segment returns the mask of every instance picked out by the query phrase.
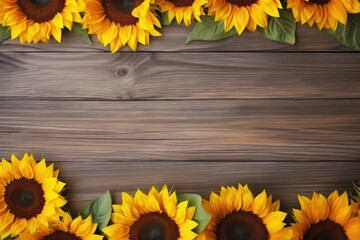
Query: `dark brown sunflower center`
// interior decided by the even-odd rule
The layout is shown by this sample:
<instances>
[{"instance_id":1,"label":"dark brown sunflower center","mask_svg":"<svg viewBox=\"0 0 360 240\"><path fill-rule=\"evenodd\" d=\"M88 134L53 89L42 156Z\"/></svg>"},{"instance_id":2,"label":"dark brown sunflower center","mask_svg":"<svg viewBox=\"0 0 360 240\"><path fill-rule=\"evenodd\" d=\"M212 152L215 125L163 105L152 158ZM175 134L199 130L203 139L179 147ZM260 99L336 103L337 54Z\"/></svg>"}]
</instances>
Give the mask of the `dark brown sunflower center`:
<instances>
[{"instance_id":1,"label":"dark brown sunflower center","mask_svg":"<svg viewBox=\"0 0 360 240\"><path fill-rule=\"evenodd\" d=\"M342 227L338 224L330 220L326 220L317 223L311 226L309 230L308 230L303 238L303 240L348 240L348 238L345 233L345 232Z\"/></svg>"},{"instance_id":2,"label":"dark brown sunflower center","mask_svg":"<svg viewBox=\"0 0 360 240\"><path fill-rule=\"evenodd\" d=\"M331 1L329 0L309 0L309 3L320 5L325 5L329 3Z\"/></svg>"},{"instance_id":3,"label":"dark brown sunflower center","mask_svg":"<svg viewBox=\"0 0 360 240\"><path fill-rule=\"evenodd\" d=\"M257 2L257 0L226 0L226 2L228 2L230 4L237 5L239 7L245 6L249 6Z\"/></svg>"},{"instance_id":4,"label":"dark brown sunflower center","mask_svg":"<svg viewBox=\"0 0 360 240\"><path fill-rule=\"evenodd\" d=\"M153 212L141 215L139 219L135 222L133 224L130 228L130 240L177 240L180 236L179 229L177 225L168 215L164 213Z\"/></svg>"},{"instance_id":5,"label":"dark brown sunflower center","mask_svg":"<svg viewBox=\"0 0 360 240\"><path fill-rule=\"evenodd\" d=\"M35 217L40 213L41 213L45 204L44 192L41 185L36 180L32 179L20 178L22 179L16 179L12 181L5 187L5 191L4 198L10 212L15 215L15 217L19 218L32 219L30 218Z\"/></svg>"},{"instance_id":6,"label":"dark brown sunflower center","mask_svg":"<svg viewBox=\"0 0 360 240\"><path fill-rule=\"evenodd\" d=\"M265 225L259 217L251 212L237 211L238 212L233 212L224 217L221 221L217 224L216 231L217 240L269 240L269 234L267 230Z\"/></svg>"},{"instance_id":7,"label":"dark brown sunflower center","mask_svg":"<svg viewBox=\"0 0 360 240\"><path fill-rule=\"evenodd\" d=\"M17 0L17 2L20 7L27 18L32 20L35 22L39 23L49 21L53 19L56 15L57 13L61 13L63 10L65 6L65 0Z\"/></svg>"},{"instance_id":8,"label":"dark brown sunflower center","mask_svg":"<svg viewBox=\"0 0 360 240\"><path fill-rule=\"evenodd\" d=\"M47 235L40 240L82 240L82 239L74 234L68 232L60 231L56 231L52 233L48 235Z\"/></svg>"},{"instance_id":9,"label":"dark brown sunflower center","mask_svg":"<svg viewBox=\"0 0 360 240\"><path fill-rule=\"evenodd\" d=\"M179 7L185 7L192 6L195 0L168 0L171 2L176 6Z\"/></svg>"},{"instance_id":10,"label":"dark brown sunflower center","mask_svg":"<svg viewBox=\"0 0 360 240\"><path fill-rule=\"evenodd\" d=\"M135 18L132 14L132 10L140 5L144 0L103 0L102 4L105 12L106 17L112 21L113 22L119 23L121 26L132 25L136 24L138 22L138 18Z\"/></svg>"}]
</instances>

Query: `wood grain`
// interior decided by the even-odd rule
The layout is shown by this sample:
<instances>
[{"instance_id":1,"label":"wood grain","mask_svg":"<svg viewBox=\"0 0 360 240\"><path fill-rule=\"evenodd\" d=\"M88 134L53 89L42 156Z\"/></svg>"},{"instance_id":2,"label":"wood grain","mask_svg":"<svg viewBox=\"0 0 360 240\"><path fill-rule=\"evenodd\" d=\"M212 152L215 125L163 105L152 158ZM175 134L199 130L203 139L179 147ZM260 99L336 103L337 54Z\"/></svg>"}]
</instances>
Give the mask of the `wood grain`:
<instances>
[{"instance_id":1,"label":"wood grain","mask_svg":"<svg viewBox=\"0 0 360 240\"><path fill-rule=\"evenodd\" d=\"M102 161L116 158L120 161L148 161L155 160L174 161L179 160L220 161L224 160L239 161L274 161L321 161L359 161L360 149L360 100L236 100L198 101L127 101L123 102L107 101L2 101L0 108L0 147L1 153L24 151L39 153L66 161L86 155L90 155L89 160Z\"/></svg>"},{"instance_id":2,"label":"wood grain","mask_svg":"<svg viewBox=\"0 0 360 240\"><path fill-rule=\"evenodd\" d=\"M164 100L207 99L275 99L283 98L300 99L359 98L360 94L359 67L360 55L355 53L263 53L122 53L115 54L103 53L51 53L0 53L0 99L87 100Z\"/></svg>"},{"instance_id":3,"label":"wood grain","mask_svg":"<svg viewBox=\"0 0 360 240\"><path fill-rule=\"evenodd\" d=\"M71 201L70 205L74 212L78 211L90 201L105 193L108 188L111 192L115 202L119 202L121 191L133 193L139 188L146 192L153 185L161 186L166 183L170 186L174 186L179 193L186 193L191 192L198 193L207 198L211 191L219 191L221 185L235 185L239 183L248 184L255 194L266 188L268 193L272 193L275 199L281 199L282 209L286 211L294 207L298 207L297 194L311 195L314 190L327 194L336 189L340 191L351 190L353 180L359 177L360 163L316 162L283 163L279 162L246 162L242 163L236 162L172 162L132 163L118 162L116 157L113 162L85 162L88 157L84 155L68 162L59 162L54 165L61 168L61 178L68 183L68 197ZM47 158L51 161L56 161L56 158ZM81 166L77 160L82 162Z\"/></svg>"},{"instance_id":4,"label":"wood grain","mask_svg":"<svg viewBox=\"0 0 360 240\"><path fill-rule=\"evenodd\" d=\"M315 27L312 28L298 24L296 33L297 37L295 46L271 41L266 39L257 32L254 33L246 31L240 36L233 37L220 41L207 42L201 41L192 42L186 46L185 42L187 37L190 33L192 28L187 28L184 26L171 25L173 26L162 28L163 36L154 38L151 38L151 44L148 46L139 46L138 51L191 51L228 51L232 52L237 51L291 51L295 52L300 51L317 51L350 52L354 50L343 46L334 39L326 30L320 31ZM64 32L61 45L52 39L49 44L25 44L21 45L18 40L8 40L0 44L0 52L25 51L40 52L67 51L71 52L88 51L95 52L93 51L109 52L108 48L104 48L93 35L92 39L93 43L91 47L83 40L79 36ZM127 47L121 51L132 51Z\"/></svg>"}]
</instances>

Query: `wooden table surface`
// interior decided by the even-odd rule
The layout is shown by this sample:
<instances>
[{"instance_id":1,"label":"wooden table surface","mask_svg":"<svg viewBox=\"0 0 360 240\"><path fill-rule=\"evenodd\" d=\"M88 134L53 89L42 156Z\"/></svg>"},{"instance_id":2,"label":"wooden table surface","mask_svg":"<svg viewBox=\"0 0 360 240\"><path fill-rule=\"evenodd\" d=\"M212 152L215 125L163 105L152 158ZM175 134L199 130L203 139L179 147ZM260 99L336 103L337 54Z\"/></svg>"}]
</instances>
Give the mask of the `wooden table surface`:
<instances>
[{"instance_id":1,"label":"wooden table surface","mask_svg":"<svg viewBox=\"0 0 360 240\"><path fill-rule=\"evenodd\" d=\"M152 185L174 185L178 192L196 192L206 197L211 190L219 190L220 186L247 182L256 193L265 188L277 199L281 199L283 211L298 206L296 193L311 195L313 189L327 194L334 189L351 190L353 180L360 177L360 54L338 44L327 32L303 26L298 26L296 46L291 46L266 40L258 33L247 33L218 42L195 42L185 45L185 40L191 29L180 26L165 27L163 37L153 38L150 46L140 47L138 52L132 52L127 49L112 55L94 39L93 47L88 45L79 37L68 34L63 35L63 44L18 45L18 41L6 41L0 45L0 156L9 159L12 152L20 156L27 151L39 158L43 156L61 170L61 177L68 185L67 193L71 209L76 213L87 203L110 189L116 201L120 200L120 191L134 192L138 188L146 190Z\"/></svg>"}]
</instances>

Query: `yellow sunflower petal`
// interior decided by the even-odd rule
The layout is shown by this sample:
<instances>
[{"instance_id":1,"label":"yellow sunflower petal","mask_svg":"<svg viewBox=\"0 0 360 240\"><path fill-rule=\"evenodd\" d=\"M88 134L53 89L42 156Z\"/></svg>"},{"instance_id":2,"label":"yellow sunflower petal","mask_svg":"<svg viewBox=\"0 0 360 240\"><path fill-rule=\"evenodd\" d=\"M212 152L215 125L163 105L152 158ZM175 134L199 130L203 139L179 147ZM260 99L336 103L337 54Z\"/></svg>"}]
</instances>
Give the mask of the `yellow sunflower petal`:
<instances>
[{"instance_id":1,"label":"yellow sunflower petal","mask_svg":"<svg viewBox=\"0 0 360 240\"><path fill-rule=\"evenodd\" d=\"M347 0L330 0L325 4L320 1L314 1L310 2L305 0L288 0L288 8L292 8L293 13L296 21L301 21L302 24L307 23L311 26L315 23L317 24L319 29L328 28L332 29L334 32L337 28L338 22L340 22L345 25L347 24L348 13L356 13L360 12L360 3L356 0L357 1Z\"/></svg>"},{"instance_id":2,"label":"yellow sunflower petal","mask_svg":"<svg viewBox=\"0 0 360 240\"><path fill-rule=\"evenodd\" d=\"M299 196L299 201L301 206L301 210L294 209L293 213L296 219L297 223L293 224L292 228L295 240L300 240L306 235L308 231L312 231L314 225L317 230L323 226L329 231L329 227L334 228L334 232L344 231L350 240L357 239L349 236L352 234L357 235L360 231L356 231L353 222L352 212L347 193L345 191L340 197L337 191L334 191L327 199L322 195L314 192L312 199L307 198L303 196ZM334 234L330 230L329 234ZM360 228L360 220L358 225Z\"/></svg>"},{"instance_id":3,"label":"yellow sunflower petal","mask_svg":"<svg viewBox=\"0 0 360 240\"><path fill-rule=\"evenodd\" d=\"M33 233L44 227L48 227L50 222L58 218L58 214L61 212L60 208L65 205L66 200L59 194L65 184L58 182L57 178L52 175L46 174L46 172L53 173L53 168L46 169L45 159L38 164L32 155L25 154L21 161L13 155L11 163L4 160L1 162L0 173L0 190L3 200L0 200L0 235L3 239L9 235L14 237L25 232ZM16 199L12 196L13 192L5 190L5 186L9 189L22 189L27 192L31 192L41 203L33 204L29 206L29 210L25 212L19 211L16 203L12 204L8 204L3 198ZM34 24L32 28L34 32L43 27L41 24ZM38 37L29 35L36 43Z\"/></svg>"},{"instance_id":4,"label":"yellow sunflower petal","mask_svg":"<svg viewBox=\"0 0 360 240\"><path fill-rule=\"evenodd\" d=\"M160 36L161 34L154 27L162 27L159 19L155 16L150 7L151 1L144 1L133 9L131 13L128 14L124 13L119 17L114 18L106 14L101 0L81 0L85 2L81 5L85 5L85 14L83 20L83 24L84 28L88 29L89 34L96 34L100 42L105 46L110 45L110 49L113 53L128 44L134 52L137 48L137 43L148 44L149 40L149 33L154 36Z\"/></svg>"},{"instance_id":5,"label":"yellow sunflower petal","mask_svg":"<svg viewBox=\"0 0 360 240\"><path fill-rule=\"evenodd\" d=\"M84 220L80 217L73 220L69 214L64 212L62 215L62 219L59 218L53 222L51 226L44 227L37 231L32 233L24 232L19 235L18 240L40 240L46 238L46 239L51 238L63 238L64 234L73 235L68 238L79 238L85 240L100 240L104 237L95 234L96 228L96 224L92 222L91 216Z\"/></svg>"},{"instance_id":6,"label":"yellow sunflower petal","mask_svg":"<svg viewBox=\"0 0 360 240\"><path fill-rule=\"evenodd\" d=\"M269 240L293 240L293 230L284 228L286 224L283 222L287 214L273 209L272 197L268 197L265 190L254 198L252 193L247 185L243 186L239 184L237 189L233 187L221 187L220 196L215 193L211 193L209 201L203 199L203 208L212 216L204 231L198 236L197 240L214 240L222 238L217 235L223 233L227 227L229 223L233 223L235 218L237 222L244 221L244 224L254 224L255 231L265 233ZM262 229L258 228L263 225ZM228 206L232 206L231 210ZM224 214L224 209L227 212ZM255 225L254 222L258 222Z\"/></svg>"},{"instance_id":7,"label":"yellow sunflower petal","mask_svg":"<svg viewBox=\"0 0 360 240\"><path fill-rule=\"evenodd\" d=\"M160 192L154 187L152 187L148 194L144 194L142 191L138 190L133 197L123 192L123 201L121 205L113 205L114 212L112 215L113 224L103 229L104 233L107 235L109 240L124 240L129 239L129 232L139 231L140 226L151 219L150 221L157 221L161 224L168 224L170 225L165 227L169 229L174 229L173 226L177 226L180 235L179 239L190 240L195 239L197 235L191 230L198 226L196 222L192 220L195 211L194 207L188 207L188 202L186 201L179 203L173 201L176 200L176 192L169 193L166 184Z\"/></svg>"}]
</instances>

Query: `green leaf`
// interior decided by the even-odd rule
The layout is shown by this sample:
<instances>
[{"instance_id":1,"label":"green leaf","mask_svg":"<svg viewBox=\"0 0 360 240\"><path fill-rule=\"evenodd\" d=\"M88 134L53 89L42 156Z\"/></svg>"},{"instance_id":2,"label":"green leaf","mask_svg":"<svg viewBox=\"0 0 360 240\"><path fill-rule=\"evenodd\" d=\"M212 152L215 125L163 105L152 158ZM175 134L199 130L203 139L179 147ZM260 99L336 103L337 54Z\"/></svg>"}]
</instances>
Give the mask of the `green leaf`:
<instances>
[{"instance_id":1,"label":"green leaf","mask_svg":"<svg viewBox=\"0 0 360 240\"><path fill-rule=\"evenodd\" d=\"M88 216L92 215L93 222L99 223L98 224L99 229L102 229L107 226L108 222L109 222L112 209L112 201L110 193L108 192L99 198L90 203L82 210L80 214L83 219L87 218Z\"/></svg>"},{"instance_id":2,"label":"green leaf","mask_svg":"<svg viewBox=\"0 0 360 240\"><path fill-rule=\"evenodd\" d=\"M196 210L193 219L195 221L199 224L193 231L196 233L199 233L203 231L210 220L211 219L211 215L207 213L204 209L202 205L202 198L200 195L196 194L182 194L177 196L178 202L188 201L189 202L188 206L195 206Z\"/></svg>"},{"instance_id":3,"label":"green leaf","mask_svg":"<svg viewBox=\"0 0 360 240\"><path fill-rule=\"evenodd\" d=\"M3 27L0 23L0 43L9 38L11 34L10 29L7 27Z\"/></svg>"},{"instance_id":4,"label":"green leaf","mask_svg":"<svg viewBox=\"0 0 360 240\"><path fill-rule=\"evenodd\" d=\"M329 33L339 42L343 45L352 48L356 50L360 50L360 14L348 14L348 20L347 25L343 25L343 24L339 22L337 28L334 33L331 29L328 29Z\"/></svg>"},{"instance_id":5,"label":"green leaf","mask_svg":"<svg viewBox=\"0 0 360 240\"><path fill-rule=\"evenodd\" d=\"M294 44L296 40L295 37L296 24L293 16L290 10L279 9L280 16L279 18L273 17L269 17L268 26L267 28L263 28L259 27L258 30L265 38L283 43Z\"/></svg>"},{"instance_id":6,"label":"green leaf","mask_svg":"<svg viewBox=\"0 0 360 240\"><path fill-rule=\"evenodd\" d=\"M171 25L173 21L171 23L169 20L168 11L167 11L163 13L162 12L162 16L161 21L162 25L166 26Z\"/></svg>"},{"instance_id":7,"label":"green leaf","mask_svg":"<svg viewBox=\"0 0 360 240\"><path fill-rule=\"evenodd\" d=\"M222 21L215 21L213 16L209 16L203 15L205 16L201 16L201 18L202 22L197 22L194 27L192 31L188 37L186 41L186 45L192 41L197 40L205 40L209 41L214 40L218 40L226 38L237 35L235 28L233 28L229 31L225 33L224 26L224 22Z\"/></svg>"},{"instance_id":8,"label":"green leaf","mask_svg":"<svg viewBox=\"0 0 360 240\"><path fill-rule=\"evenodd\" d=\"M81 36L85 41L87 43L90 45L92 45L92 43L88 33L86 29L83 29L81 24L79 23L73 23L72 32L76 34Z\"/></svg>"}]
</instances>

